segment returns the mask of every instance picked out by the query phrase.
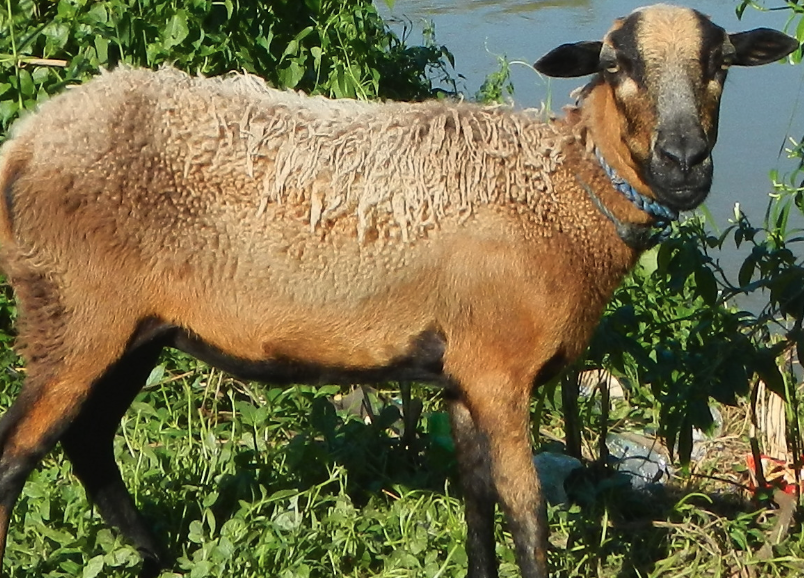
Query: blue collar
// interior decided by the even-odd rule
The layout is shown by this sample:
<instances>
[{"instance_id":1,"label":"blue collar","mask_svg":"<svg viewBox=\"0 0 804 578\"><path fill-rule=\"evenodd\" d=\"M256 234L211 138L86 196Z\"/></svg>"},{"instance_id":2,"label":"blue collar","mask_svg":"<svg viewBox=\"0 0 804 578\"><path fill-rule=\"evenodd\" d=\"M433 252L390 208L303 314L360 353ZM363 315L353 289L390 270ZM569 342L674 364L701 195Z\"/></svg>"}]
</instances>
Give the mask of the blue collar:
<instances>
[{"instance_id":1,"label":"blue collar","mask_svg":"<svg viewBox=\"0 0 804 578\"><path fill-rule=\"evenodd\" d=\"M671 222L679 219L678 212L656 201L639 193L612 168L601 155L599 149L595 148L595 153L599 163L609 178L614 188L621 193L639 209L645 212L654 219L654 223L650 225L642 225L623 223L608 210L594 193L591 188L576 176L579 182L586 191L597 208L614 224L618 234L627 245L639 251L646 250L663 241L671 234Z\"/></svg>"}]
</instances>

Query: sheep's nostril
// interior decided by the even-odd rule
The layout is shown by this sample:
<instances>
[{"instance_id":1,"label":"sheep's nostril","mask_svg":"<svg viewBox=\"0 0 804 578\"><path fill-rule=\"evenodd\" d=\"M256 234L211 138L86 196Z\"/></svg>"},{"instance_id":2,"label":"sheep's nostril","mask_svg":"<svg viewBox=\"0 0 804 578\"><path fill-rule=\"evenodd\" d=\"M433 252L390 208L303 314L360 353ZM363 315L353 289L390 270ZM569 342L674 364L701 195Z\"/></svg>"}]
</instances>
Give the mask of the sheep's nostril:
<instances>
[{"instance_id":1,"label":"sheep's nostril","mask_svg":"<svg viewBox=\"0 0 804 578\"><path fill-rule=\"evenodd\" d=\"M709 156L709 149L708 144L704 138L700 136L691 136L687 135L679 136L672 135L658 140L655 149L657 154L662 160L675 164L686 174L689 170L703 162Z\"/></svg>"}]
</instances>

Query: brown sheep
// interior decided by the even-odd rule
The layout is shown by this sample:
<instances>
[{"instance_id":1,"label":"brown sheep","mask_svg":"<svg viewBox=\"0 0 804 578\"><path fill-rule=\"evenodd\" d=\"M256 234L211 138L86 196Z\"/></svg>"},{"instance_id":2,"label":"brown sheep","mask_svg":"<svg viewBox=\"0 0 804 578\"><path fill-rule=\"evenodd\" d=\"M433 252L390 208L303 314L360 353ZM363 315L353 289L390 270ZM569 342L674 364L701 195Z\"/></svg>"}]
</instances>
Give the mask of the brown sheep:
<instances>
[{"instance_id":1,"label":"brown sheep","mask_svg":"<svg viewBox=\"0 0 804 578\"><path fill-rule=\"evenodd\" d=\"M720 96L729 65L759 65L781 59L799 46L792 38L765 28L730 36L695 10L657 5L618 20L603 41L562 45L540 60L535 68L551 76L592 76L579 105L564 118L547 124L529 113L462 103L382 104L328 100L272 90L254 77L193 78L176 71L116 70L54 98L16 126L0 157L0 233L2 264L20 304L19 345L28 365L24 389L0 422L0 543L4 546L11 512L30 471L58 441L101 514L139 549L145 561L140 576L155 576L165 562L123 483L111 450L116 427L165 346L177 348L239 376L280 384L421 380L442 385L446 391L466 506L470 578L497 576L492 514L497 501L505 512L524 578L546 578L546 522L529 439L529 394L582 352L609 297L658 227L702 202L710 189Z\"/></svg>"}]
</instances>

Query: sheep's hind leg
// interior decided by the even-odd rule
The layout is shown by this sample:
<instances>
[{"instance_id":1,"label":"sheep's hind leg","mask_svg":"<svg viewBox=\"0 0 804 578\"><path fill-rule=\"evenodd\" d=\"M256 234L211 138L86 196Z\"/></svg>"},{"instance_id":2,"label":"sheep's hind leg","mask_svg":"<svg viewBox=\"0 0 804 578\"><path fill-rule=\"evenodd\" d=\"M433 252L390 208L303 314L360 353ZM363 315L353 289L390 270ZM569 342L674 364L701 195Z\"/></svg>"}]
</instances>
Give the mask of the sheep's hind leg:
<instances>
[{"instance_id":1,"label":"sheep's hind leg","mask_svg":"<svg viewBox=\"0 0 804 578\"><path fill-rule=\"evenodd\" d=\"M107 524L117 528L137 549L144 560L139 578L149 578L157 576L165 565L162 550L140 514L123 481L113 453L113 440L121 419L135 397L145 383L150 372L156 363L163 344L153 341L128 352L97 381L89 398L61 439L62 447L73 465L74 472L84 485L90 498Z\"/></svg>"},{"instance_id":2,"label":"sheep's hind leg","mask_svg":"<svg viewBox=\"0 0 804 578\"><path fill-rule=\"evenodd\" d=\"M64 312L46 285L32 288L18 280L17 287L18 299L27 315L22 325L21 338L26 345L27 375L20 394L0 421L0 561L4 553L11 513L27 478L45 454L53 447L80 412L83 405L90 395L92 386L125 352L129 337L135 333L135 323L127 333L122 315L118 315L117 331L111 332L100 321L106 318L97 309L97 303L91 310Z\"/></svg>"}]
</instances>

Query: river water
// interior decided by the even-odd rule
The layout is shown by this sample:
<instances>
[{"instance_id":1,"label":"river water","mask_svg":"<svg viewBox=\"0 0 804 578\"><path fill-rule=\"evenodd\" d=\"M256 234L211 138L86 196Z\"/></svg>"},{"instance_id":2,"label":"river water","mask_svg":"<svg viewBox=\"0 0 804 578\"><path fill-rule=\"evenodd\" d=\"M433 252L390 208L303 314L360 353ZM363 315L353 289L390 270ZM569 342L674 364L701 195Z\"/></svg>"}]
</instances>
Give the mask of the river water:
<instances>
[{"instance_id":1,"label":"river water","mask_svg":"<svg viewBox=\"0 0 804 578\"><path fill-rule=\"evenodd\" d=\"M629 0L397 0L390 10L378 0L382 15L394 21L393 27L398 33L405 26L414 28L408 42L419 42L423 23L429 21L434 23L436 42L447 46L455 57L455 72L465 76L464 91L470 95L476 92L487 74L497 69L497 56L502 55L513 62L512 77L515 88L514 99L516 106L531 107L550 101L553 111L572 101L568 93L583 83L583 79L547 80L539 76L529 65L551 49L565 42L601 39L613 21L645 3ZM715 180L707 205L720 228L727 224L737 201L755 224L761 223L771 188L768 171L775 168L785 174L794 166L783 151L789 135L799 141L804 133L804 104L800 100L804 77L804 65L772 64L754 68L733 68L729 75L722 105L720 136L715 152ZM706 0L693 3L695 8L711 16L716 23L733 32L759 27L784 28L788 11L761 12L748 8L741 22L735 15L735 0ZM725 254L727 268L732 269L741 258L734 250ZM768 0L767 6L782 5L781 0Z\"/></svg>"}]
</instances>

